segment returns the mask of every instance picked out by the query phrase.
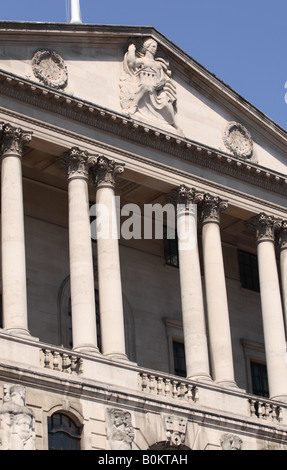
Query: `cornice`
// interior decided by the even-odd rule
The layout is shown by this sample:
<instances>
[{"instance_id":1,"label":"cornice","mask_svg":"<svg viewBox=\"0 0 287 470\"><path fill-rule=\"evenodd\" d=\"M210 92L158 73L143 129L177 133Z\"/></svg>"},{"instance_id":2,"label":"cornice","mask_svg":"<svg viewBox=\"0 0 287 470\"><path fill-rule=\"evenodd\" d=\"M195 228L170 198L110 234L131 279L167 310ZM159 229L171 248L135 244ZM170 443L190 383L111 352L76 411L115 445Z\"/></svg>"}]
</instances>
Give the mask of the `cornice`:
<instances>
[{"instance_id":1,"label":"cornice","mask_svg":"<svg viewBox=\"0 0 287 470\"><path fill-rule=\"evenodd\" d=\"M285 196L287 195L287 175L269 169L249 161L185 138L173 133L165 131L127 117L121 114L69 95L63 92L23 78L0 69L0 94L4 95L52 113L57 114L120 137L146 147L149 147L173 156L178 159L188 161L198 166L202 166L211 170Z\"/></svg>"},{"instance_id":2,"label":"cornice","mask_svg":"<svg viewBox=\"0 0 287 470\"><path fill-rule=\"evenodd\" d=\"M107 40L116 40L118 45L121 40L127 41L132 37L152 36L169 54L170 60L173 60L173 69L179 71L185 69L189 78L190 74L197 76L201 84L205 83L214 90L213 95L219 96L228 103L230 103L243 113L245 113L261 126L266 130L285 146L287 139L287 131L280 126L229 86L214 74L152 26L91 24L85 23L81 24L61 23L30 22L0 21L0 37L5 34L5 39L9 36L14 37L19 41L19 30L22 37L28 36L32 37L42 35L46 36L50 42L61 40L62 44L65 36L69 42L78 42L86 39L86 46L91 48L91 40L95 40L106 43Z\"/></svg>"}]
</instances>

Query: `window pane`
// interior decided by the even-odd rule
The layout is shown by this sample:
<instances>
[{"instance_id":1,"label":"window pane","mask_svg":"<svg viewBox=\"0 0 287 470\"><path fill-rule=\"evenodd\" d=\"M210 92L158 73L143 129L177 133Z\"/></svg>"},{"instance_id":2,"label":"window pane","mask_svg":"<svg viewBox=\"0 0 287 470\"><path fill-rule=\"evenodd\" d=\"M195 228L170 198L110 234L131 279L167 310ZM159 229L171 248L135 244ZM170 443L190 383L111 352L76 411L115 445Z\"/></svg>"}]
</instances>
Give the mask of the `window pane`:
<instances>
[{"instance_id":1,"label":"window pane","mask_svg":"<svg viewBox=\"0 0 287 470\"><path fill-rule=\"evenodd\" d=\"M79 450L80 448L81 428L76 425L67 415L60 413L55 413L48 421L48 440L49 450Z\"/></svg>"},{"instance_id":2,"label":"window pane","mask_svg":"<svg viewBox=\"0 0 287 470\"><path fill-rule=\"evenodd\" d=\"M267 369L265 364L251 362L252 387L253 390L252 390L254 394L260 396L265 397L269 397L269 389L268 384Z\"/></svg>"},{"instance_id":3,"label":"window pane","mask_svg":"<svg viewBox=\"0 0 287 470\"><path fill-rule=\"evenodd\" d=\"M163 229L164 243L164 252L165 260L166 264L176 267L179 267L178 246L177 238L177 234L176 230L172 229L169 228L165 226Z\"/></svg>"},{"instance_id":4,"label":"window pane","mask_svg":"<svg viewBox=\"0 0 287 470\"><path fill-rule=\"evenodd\" d=\"M175 374L182 377L186 377L186 366L185 355L184 344L179 342L174 341L173 344L174 364Z\"/></svg>"},{"instance_id":5,"label":"window pane","mask_svg":"<svg viewBox=\"0 0 287 470\"><path fill-rule=\"evenodd\" d=\"M257 256L254 254L242 251L243 250L238 250L238 257L239 267L240 279L242 287L251 290L258 292L260 291L259 281L258 266Z\"/></svg>"}]
</instances>

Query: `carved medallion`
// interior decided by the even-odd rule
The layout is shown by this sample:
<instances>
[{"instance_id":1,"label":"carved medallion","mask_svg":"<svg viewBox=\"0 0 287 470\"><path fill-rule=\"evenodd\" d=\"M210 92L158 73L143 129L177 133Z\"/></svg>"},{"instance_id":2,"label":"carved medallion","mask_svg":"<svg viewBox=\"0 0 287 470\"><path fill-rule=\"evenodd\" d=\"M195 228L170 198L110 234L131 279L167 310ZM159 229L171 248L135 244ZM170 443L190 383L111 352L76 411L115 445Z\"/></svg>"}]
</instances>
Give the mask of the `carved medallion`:
<instances>
[{"instance_id":1,"label":"carved medallion","mask_svg":"<svg viewBox=\"0 0 287 470\"><path fill-rule=\"evenodd\" d=\"M253 148L253 142L250 134L246 128L240 124L235 122L230 122L227 126L224 133L223 139L226 146L234 155L240 157L245 158L249 158L252 156Z\"/></svg>"},{"instance_id":2,"label":"carved medallion","mask_svg":"<svg viewBox=\"0 0 287 470\"><path fill-rule=\"evenodd\" d=\"M44 50L38 50L34 55L32 59L32 66L33 72L36 78L37 78L46 85L56 88L66 88L68 78L67 69L63 60L61 56L54 51Z\"/></svg>"}]
</instances>

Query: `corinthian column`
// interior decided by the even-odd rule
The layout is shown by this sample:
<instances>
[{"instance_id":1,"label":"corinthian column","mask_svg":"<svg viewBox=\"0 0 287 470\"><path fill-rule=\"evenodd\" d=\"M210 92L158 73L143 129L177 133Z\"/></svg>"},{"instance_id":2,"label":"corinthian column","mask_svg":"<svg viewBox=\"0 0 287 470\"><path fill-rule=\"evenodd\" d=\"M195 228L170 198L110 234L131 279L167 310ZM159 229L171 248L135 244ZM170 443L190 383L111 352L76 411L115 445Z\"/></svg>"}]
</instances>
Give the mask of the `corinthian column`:
<instances>
[{"instance_id":1,"label":"corinthian column","mask_svg":"<svg viewBox=\"0 0 287 470\"><path fill-rule=\"evenodd\" d=\"M94 278L89 209L88 184L88 174L90 158L87 152L81 151L79 148L75 147L65 153L61 161L65 164L68 182L69 214L69 243L71 298L72 320L73 350L91 353L98 353L97 343Z\"/></svg>"},{"instance_id":2,"label":"corinthian column","mask_svg":"<svg viewBox=\"0 0 287 470\"><path fill-rule=\"evenodd\" d=\"M1 131L1 153L2 157L1 178L1 226L2 272L3 323L4 328L11 333L18 335L29 335L28 327L27 310L26 271L24 225L23 193L22 186L22 163L23 145L31 141L31 133L25 132L21 129L12 127L8 124L4 124Z\"/></svg>"},{"instance_id":3,"label":"corinthian column","mask_svg":"<svg viewBox=\"0 0 287 470\"><path fill-rule=\"evenodd\" d=\"M220 199L205 193L201 211L202 234L204 271L209 332L210 353L213 375L213 379L218 383L224 386L235 386L232 347L227 296L220 230L220 211L227 208L227 202Z\"/></svg>"},{"instance_id":4,"label":"corinthian column","mask_svg":"<svg viewBox=\"0 0 287 470\"><path fill-rule=\"evenodd\" d=\"M115 198L115 180L117 175L123 172L124 166L101 156L96 159L93 168L93 175L96 194L96 226L98 273L99 297L102 353L112 358L120 360L126 360L123 307L119 250L119 246Z\"/></svg>"},{"instance_id":5,"label":"corinthian column","mask_svg":"<svg viewBox=\"0 0 287 470\"><path fill-rule=\"evenodd\" d=\"M187 377L195 380L210 380L206 331L200 267L197 238L197 204L201 199L201 193L183 186L177 189L167 196L167 201L172 203L176 206L177 212L177 222L179 265L182 311L184 339Z\"/></svg>"},{"instance_id":6,"label":"corinthian column","mask_svg":"<svg viewBox=\"0 0 287 470\"><path fill-rule=\"evenodd\" d=\"M285 332L287 336L287 221L282 221L280 225L279 232L279 239L280 261L281 283L282 299L284 315L285 323Z\"/></svg>"},{"instance_id":7,"label":"corinthian column","mask_svg":"<svg viewBox=\"0 0 287 470\"><path fill-rule=\"evenodd\" d=\"M270 397L277 400L287 401L287 372L286 349L283 314L277 265L274 242L274 234L275 230L278 226L278 221L273 217L263 213L251 219L250 224L254 231L256 237L260 287L261 305L263 321L265 347L268 377Z\"/></svg>"}]
</instances>

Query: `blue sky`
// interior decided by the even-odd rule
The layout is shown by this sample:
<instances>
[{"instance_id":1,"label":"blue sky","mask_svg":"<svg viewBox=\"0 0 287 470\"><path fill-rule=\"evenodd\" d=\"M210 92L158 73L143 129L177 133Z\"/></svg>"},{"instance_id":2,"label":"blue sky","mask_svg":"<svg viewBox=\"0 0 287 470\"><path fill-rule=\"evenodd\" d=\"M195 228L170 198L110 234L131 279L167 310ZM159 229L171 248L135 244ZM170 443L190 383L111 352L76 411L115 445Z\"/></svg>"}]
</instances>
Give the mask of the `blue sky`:
<instances>
[{"instance_id":1,"label":"blue sky","mask_svg":"<svg viewBox=\"0 0 287 470\"><path fill-rule=\"evenodd\" d=\"M287 131L287 104L285 100L287 76L287 4L286 0L157 0L146 0L142 2L135 0L80 0L83 23L134 25L152 26L205 67ZM0 20L51 22L66 22L66 0L1 0Z\"/></svg>"}]
</instances>

